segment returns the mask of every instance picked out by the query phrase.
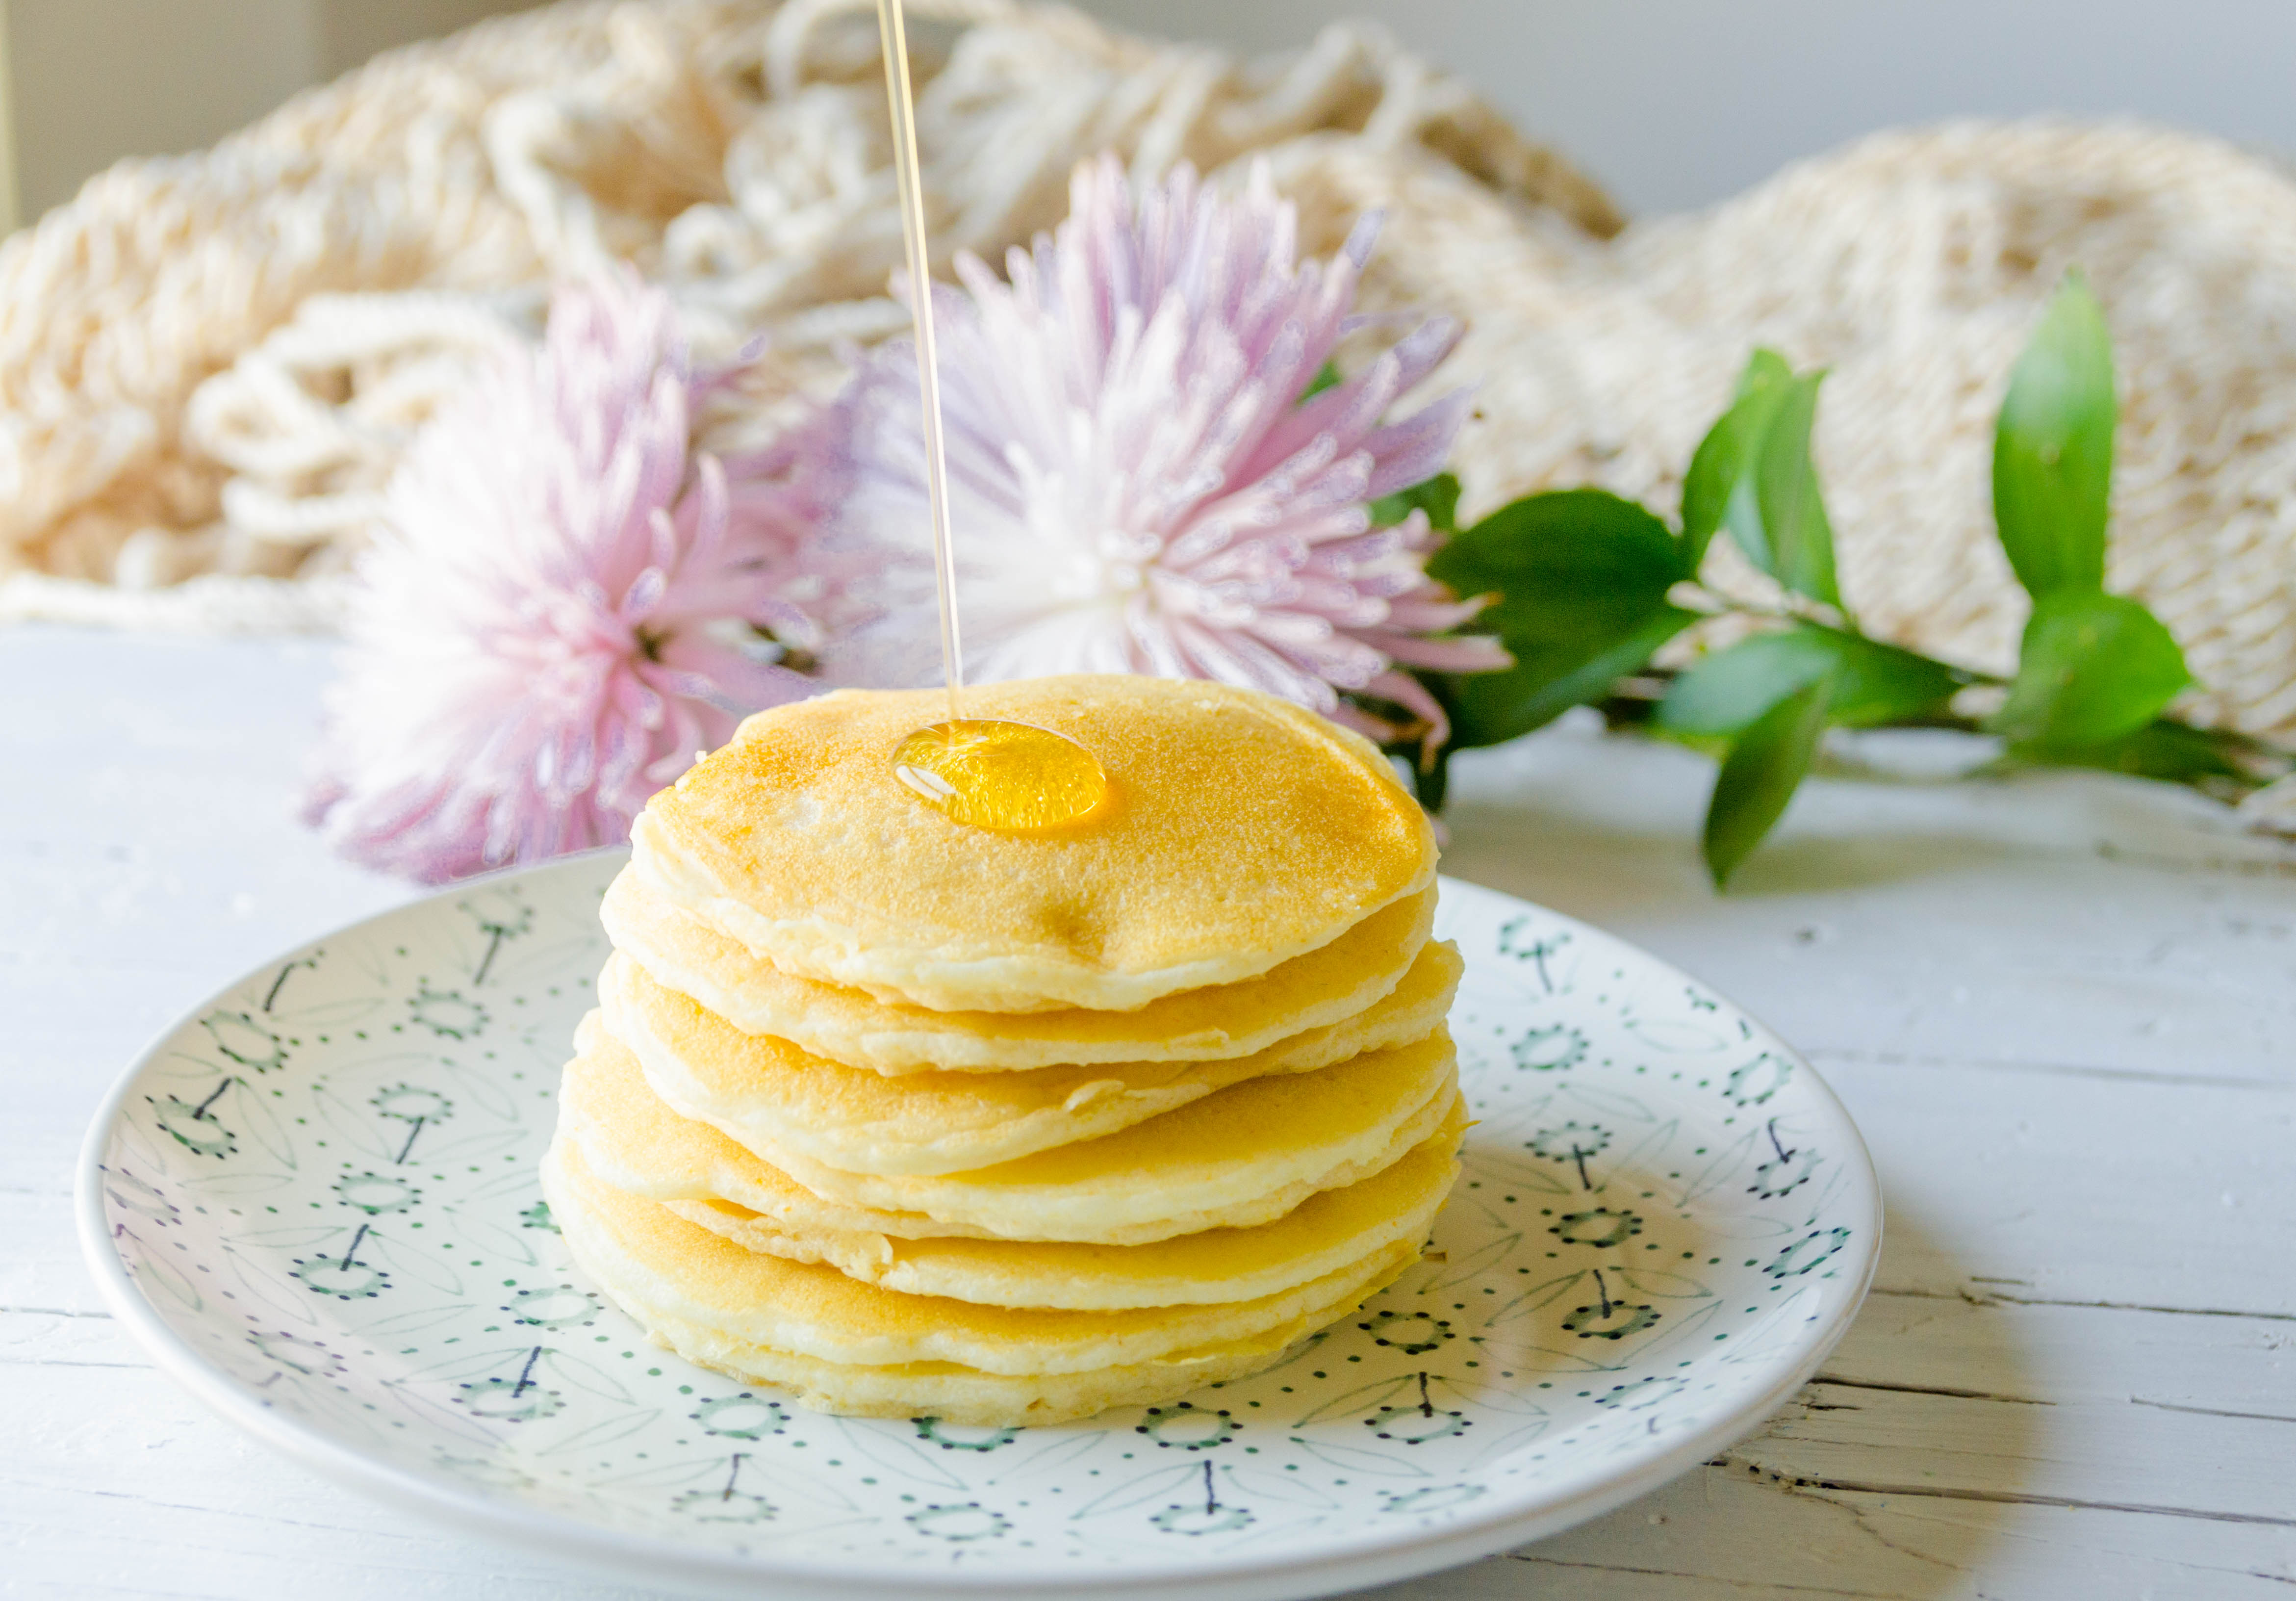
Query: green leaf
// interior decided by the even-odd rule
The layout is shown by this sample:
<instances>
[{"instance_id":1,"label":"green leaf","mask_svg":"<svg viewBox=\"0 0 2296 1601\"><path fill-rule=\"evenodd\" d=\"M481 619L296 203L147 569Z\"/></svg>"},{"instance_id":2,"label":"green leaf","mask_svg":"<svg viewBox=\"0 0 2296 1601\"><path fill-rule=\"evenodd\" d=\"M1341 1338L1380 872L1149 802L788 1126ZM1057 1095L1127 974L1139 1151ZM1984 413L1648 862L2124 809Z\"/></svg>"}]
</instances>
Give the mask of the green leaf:
<instances>
[{"instance_id":1,"label":"green leaf","mask_svg":"<svg viewBox=\"0 0 2296 1601\"><path fill-rule=\"evenodd\" d=\"M1763 435L1754 474L1754 497L1761 530L1761 554L1750 546L1747 553L1759 563L1766 554L1765 570L1791 590L1839 608L1841 603L1836 582L1832 531L1809 446L1822 374L1820 371L1789 381ZM1740 522L1732 521L1734 536L1740 535Z\"/></svg>"},{"instance_id":2,"label":"green leaf","mask_svg":"<svg viewBox=\"0 0 2296 1601\"><path fill-rule=\"evenodd\" d=\"M2166 628L2137 602L2091 589L2059 588L2038 596L2023 636L2019 670L2008 700L1988 725L2019 747L2062 751L2103 745L2137 732L2192 680L2179 648Z\"/></svg>"},{"instance_id":3,"label":"green leaf","mask_svg":"<svg viewBox=\"0 0 2296 1601\"><path fill-rule=\"evenodd\" d=\"M2078 272L2067 274L2015 367L1997 424L1993 472L1994 505L2000 541L2020 581L2037 598L2067 587L2092 590L2102 587L2117 408L2110 340L2101 308Z\"/></svg>"},{"instance_id":4,"label":"green leaf","mask_svg":"<svg viewBox=\"0 0 2296 1601\"><path fill-rule=\"evenodd\" d=\"M1734 400L1743 400L1772 390L1792 377L1792 366L1780 353L1771 348L1762 347L1753 350L1742 372L1734 393Z\"/></svg>"},{"instance_id":5,"label":"green leaf","mask_svg":"<svg viewBox=\"0 0 2296 1601\"><path fill-rule=\"evenodd\" d=\"M1303 403L1326 390L1336 386L1342 382L1342 375L1334 362L1326 359L1298 398L1298 403Z\"/></svg>"},{"instance_id":6,"label":"green leaf","mask_svg":"<svg viewBox=\"0 0 2296 1601\"><path fill-rule=\"evenodd\" d=\"M1383 527L1403 522L1414 508L1425 510L1431 526L1447 532L1456 529L1456 513L1460 493L1459 480L1446 471L1417 484L1370 502L1369 510L1374 526Z\"/></svg>"},{"instance_id":7,"label":"green leaf","mask_svg":"<svg viewBox=\"0 0 2296 1601\"><path fill-rule=\"evenodd\" d=\"M1831 679L1822 677L1780 700L1739 737L1720 767L1710 802L1702 841L1705 859L1717 887L1721 887L1777 823L1808 769L1828 722Z\"/></svg>"},{"instance_id":8,"label":"green leaf","mask_svg":"<svg viewBox=\"0 0 2296 1601\"><path fill-rule=\"evenodd\" d=\"M1668 733L1684 735L1733 735L1741 732L1783 699L1825 676L1833 667L1831 653L1795 632L1757 635L1703 658L1670 683L1658 710L1657 724Z\"/></svg>"},{"instance_id":9,"label":"green leaf","mask_svg":"<svg viewBox=\"0 0 2296 1601\"><path fill-rule=\"evenodd\" d=\"M1800 623L1784 631L1758 634L1701 660L1672 683L1659 710L1658 725L1669 733L1690 735L1730 735L1742 731L1783 698L1829 674L1833 679L1830 718L1837 725L1864 728L1940 712L1969 677L1928 658L1837 629Z\"/></svg>"},{"instance_id":10,"label":"green leaf","mask_svg":"<svg viewBox=\"0 0 2296 1601\"><path fill-rule=\"evenodd\" d=\"M1753 538L1760 539L1759 521L1752 505L1751 473L1764 434L1792 376L1786 362L1776 352L1766 349L1755 350L1740 377L1734 401L1701 442L1685 475L1681 508L1682 535L1685 565L1694 575L1713 536L1732 513L1734 499L1743 498L1741 517L1753 523Z\"/></svg>"},{"instance_id":11,"label":"green leaf","mask_svg":"<svg viewBox=\"0 0 2296 1601\"><path fill-rule=\"evenodd\" d=\"M1535 495L1511 504L1451 539L1429 562L1430 574L1464 596L1496 595L1476 624L1495 633L1517 661L1513 669L1458 678L1455 744L1493 744L1538 727L1571 706L1603 695L1618 677L1641 668L1661 644L1696 618L1666 600L1672 585L1685 576L1677 546L1665 524L1639 505L1600 490L1580 489Z\"/></svg>"},{"instance_id":12,"label":"green leaf","mask_svg":"<svg viewBox=\"0 0 2296 1601\"><path fill-rule=\"evenodd\" d=\"M1459 677L1451 747L1475 748L1499 743L1540 727L1574 706L1601 699L1620 678L1636 672L1675 635L1699 620L1701 614L1668 605L1638 620L1615 637L1599 641L1558 640L1507 644L1518 664L1510 669Z\"/></svg>"},{"instance_id":13,"label":"green leaf","mask_svg":"<svg viewBox=\"0 0 2296 1601\"><path fill-rule=\"evenodd\" d=\"M2167 720L2155 720L2120 739L2100 745L2020 750L2020 755L2045 765L2090 768L2153 779L2193 784L2213 779L2228 780L2247 788L2259 782L2230 757L2222 734Z\"/></svg>"},{"instance_id":14,"label":"green leaf","mask_svg":"<svg viewBox=\"0 0 2296 1601\"><path fill-rule=\"evenodd\" d=\"M1741 378L1736 400L1700 446L1685 477L1682 514L1685 560L1694 571L1717 528L1726 526L1751 562L1792 590L1839 608L1832 532L1809 447L1822 371L1796 377L1775 351L1756 350Z\"/></svg>"}]
</instances>

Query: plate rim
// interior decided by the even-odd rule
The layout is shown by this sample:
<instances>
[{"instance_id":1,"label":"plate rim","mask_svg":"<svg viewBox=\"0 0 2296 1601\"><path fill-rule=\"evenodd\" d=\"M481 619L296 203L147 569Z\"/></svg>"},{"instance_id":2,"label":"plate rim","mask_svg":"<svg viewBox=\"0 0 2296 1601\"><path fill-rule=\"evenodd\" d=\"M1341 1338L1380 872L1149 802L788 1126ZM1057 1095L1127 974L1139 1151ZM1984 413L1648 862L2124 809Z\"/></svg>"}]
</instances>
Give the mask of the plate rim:
<instances>
[{"instance_id":1,"label":"plate rim","mask_svg":"<svg viewBox=\"0 0 2296 1601\"><path fill-rule=\"evenodd\" d=\"M1869 1220L1855 1290L1794 1364L1764 1391L1617 1478L1530 1507L1499 1506L1479 1516L1311 1556L1244 1556L1194 1564L1129 1564L1101 1573L1016 1573L988 1568L938 1572L707 1549L477 1493L369 1455L263 1404L175 1330L135 1283L111 1240L102 1193L103 1158L123 1110L143 1076L180 1031L276 961L489 883L572 869L627 853L627 845L611 845L468 877L310 937L219 987L157 1030L109 1088L90 1120L76 1162L73 1212L84 1259L107 1307L156 1367L221 1418L322 1476L390 1504L560 1560L593 1560L635 1578L676 1581L751 1596L766 1581L795 1597L849 1598L873 1595L969 1601L986 1593L1104 1595L1193 1601L1260 1601L1334 1593L1442 1571L1585 1523L1671 1481L1773 1416L1835 1349L1864 1306L1878 1268L1886 1220L1879 1179L1863 1134L1833 1088L1802 1055L1735 1001L1720 998L1775 1041L1849 1135ZM1660 973L1713 994L1711 989L1623 937L1508 892L1443 874L1441 889L1518 906L1630 950Z\"/></svg>"}]
</instances>

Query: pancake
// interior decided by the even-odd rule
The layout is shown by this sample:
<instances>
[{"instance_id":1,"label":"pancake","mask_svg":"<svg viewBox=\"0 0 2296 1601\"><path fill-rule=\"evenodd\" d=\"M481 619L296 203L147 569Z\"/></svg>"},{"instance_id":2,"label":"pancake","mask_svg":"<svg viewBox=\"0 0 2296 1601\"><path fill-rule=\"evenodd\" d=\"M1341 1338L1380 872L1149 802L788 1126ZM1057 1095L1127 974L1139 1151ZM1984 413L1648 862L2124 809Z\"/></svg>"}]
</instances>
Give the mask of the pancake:
<instances>
[{"instance_id":1,"label":"pancake","mask_svg":"<svg viewBox=\"0 0 2296 1601\"><path fill-rule=\"evenodd\" d=\"M830 1167L877 1175L938 1175L979 1169L1124 1129L1233 1084L1271 1074L1312 1071L1358 1055L1423 1039L1443 1023L1462 965L1453 947L1430 944L1402 984L1364 1013L1284 1039L1254 1055L1201 1063L1155 1062L984 1073L926 1071L893 1078L814 1057L787 1041L739 1032L688 998L657 983L624 955L611 957L599 981L599 1001L607 1028L636 1056L652 1088L671 1108L755 1149L769 1145Z\"/></svg>"},{"instance_id":2,"label":"pancake","mask_svg":"<svg viewBox=\"0 0 2296 1601\"><path fill-rule=\"evenodd\" d=\"M881 1248L819 1252L817 1241L792 1236L749 1210L721 1201L662 1202L670 1211L750 1250L804 1261L822 1260L851 1277L898 1292L1008 1307L1106 1310L1259 1299L1312 1281L1399 1240L1423 1241L1458 1170L1457 1150L1468 1123L1463 1103L1456 1100L1443 1126L1394 1164L1351 1186L1319 1192L1279 1219L1253 1227L1217 1229L1132 1247L946 1238L894 1243L879 1237Z\"/></svg>"},{"instance_id":3,"label":"pancake","mask_svg":"<svg viewBox=\"0 0 2296 1601\"><path fill-rule=\"evenodd\" d=\"M1030 1013L942 1011L881 1002L861 990L794 977L758 960L745 948L664 900L633 870L624 870L609 888L600 912L610 939L662 984L692 998L742 1031L786 1039L818 1057L890 1074L935 1068L978 1071L1110 1063L1212 1060L1253 1054L1285 1038L1349 1017L1372 1005L1399 981L1429 938L1437 896L1431 888L1384 907L1319 948L1292 958L1255 979L1166 996L1133 1011L1111 1012L1071 1008Z\"/></svg>"},{"instance_id":4,"label":"pancake","mask_svg":"<svg viewBox=\"0 0 2296 1601\"><path fill-rule=\"evenodd\" d=\"M825 1201L714 1129L680 1117L652 1093L633 1055L604 1030L594 1011L577 1028L576 1055L563 1071L559 1098L558 1138L579 1146L587 1169L617 1188L662 1201L732 1197L743 1208L768 1219L784 1236L805 1241L818 1260L890 1256L888 1239L994 1236L972 1224L939 1222L921 1213L890 1212Z\"/></svg>"},{"instance_id":5,"label":"pancake","mask_svg":"<svg viewBox=\"0 0 2296 1601\"><path fill-rule=\"evenodd\" d=\"M1313 712L1257 692L1195 680L1079 675L983 686L967 692L966 715L1036 724L1073 739L1101 759L1114 794L1092 817L1062 830L1023 835L963 825L916 798L894 777L890 755L904 737L947 715L943 692L840 692L760 713L650 802L633 827L634 868L654 891L782 972L931 1009L1023 1013L1071 1007L1128 1011L1182 990L1240 982L1331 942L1373 913L1431 884L1437 856L1429 821L1373 745Z\"/></svg>"},{"instance_id":6,"label":"pancake","mask_svg":"<svg viewBox=\"0 0 2296 1601\"><path fill-rule=\"evenodd\" d=\"M856 1415L919 1416L995 1425L1062 1421L1123 1402L1160 1400L1264 1365L1301 1338L1352 1310L1417 1259L1418 1240L1396 1241L1338 1270L1281 1294L1221 1305L1087 1312L987 1307L939 1297L910 1296L857 1282L831 1268L750 1252L647 1201L619 1192L589 1174L575 1147L560 1141L543 1163L544 1191L570 1249L586 1275L662 1342L690 1359L744 1378L789 1387L807 1407Z\"/></svg>"},{"instance_id":7,"label":"pancake","mask_svg":"<svg viewBox=\"0 0 2296 1601\"><path fill-rule=\"evenodd\" d=\"M561 1088L563 1125L615 1185L657 1200L726 1200L800 1228L811 1219L805 1195L830 1203L848 1222L865 1213L931 1220L875 1230L907 1238L964 1232L1011 1239L1138 1244L1214 1227L1245 1227L1276 1219L1318 1191L1354 1183L1389 1166L1440 1127L1456 1089L1455 1051L1447 1033L1305 1074L1267 1077L1236 1085L1118 1133L959 1175L867 1176L824 1167L774 1146L754 1152L705 1124L676 1116L651 1091L633 1055L606 1030L586 1022Z\"/></svg>"},{"instance_id":8,"label":"pancake","mask_svg":"<svg viewBox=\"0 0 2296 1601\"><path fill-rule=\"evenodd\" d=\"M807 1409L842 1416L932 1419L955 1425L990 1427L1041 1426L1085 1418L1115 1408L1151 1406L1257 1372L1281 1360L1293 1342L1271 1334L1146 1363L1072 1374L1023 1375L990 1375L953 1364L914 1364L880 1367L835 1364L777 1350L686 1322L607 1286L608 1296L647 1329L652 1342L701 1367L719 1372L742 1383L775 1386ZM1369 1296L1345 1296L1300 1319L1306 1333L1341 1319Z\"/></svg>"}]
</instances>

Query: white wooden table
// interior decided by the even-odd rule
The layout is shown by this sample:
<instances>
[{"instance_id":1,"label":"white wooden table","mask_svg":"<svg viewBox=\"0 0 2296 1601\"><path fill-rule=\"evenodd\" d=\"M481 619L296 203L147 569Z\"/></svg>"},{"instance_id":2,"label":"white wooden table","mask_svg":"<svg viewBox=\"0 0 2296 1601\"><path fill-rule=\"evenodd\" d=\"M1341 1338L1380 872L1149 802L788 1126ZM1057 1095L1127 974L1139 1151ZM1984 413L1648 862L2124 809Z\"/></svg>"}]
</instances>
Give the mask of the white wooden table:
<instances>
[{"instance_id":1,"label":"white wooden table","mask_svg":"<svg viewBox=\"0 0 2296 1601\"><path fill-rule=\"evenodd\" d=\"M1915 785L1837 778L1816 784L1726 899L1706 889L1691 847L1710 768L1690 755L1568 727L1462 766L1448 870L1603 924L1709 981L1796 1041L1840 1091L1868 1137L1888 1192L1889 1236L1874 1296L1824 1373L1756 1439L1620 1513L1510 1556L1383 1592L1394 1601L1501 1597L2292 1597L2296 1575L2296 849L2243 834L2222 811L2177 792L2083 776ZM17 628L0 632L0 1597L606 1601L641 1593L439 1530L315 1479L215 1420L150 1367L100 1309L69 1227L70 1171L85 1122L103 1088L160 1025L268 954L412 893L332 861L287 811L329 660L318 644L184 641Z\"/></svg>"}]
</instances>

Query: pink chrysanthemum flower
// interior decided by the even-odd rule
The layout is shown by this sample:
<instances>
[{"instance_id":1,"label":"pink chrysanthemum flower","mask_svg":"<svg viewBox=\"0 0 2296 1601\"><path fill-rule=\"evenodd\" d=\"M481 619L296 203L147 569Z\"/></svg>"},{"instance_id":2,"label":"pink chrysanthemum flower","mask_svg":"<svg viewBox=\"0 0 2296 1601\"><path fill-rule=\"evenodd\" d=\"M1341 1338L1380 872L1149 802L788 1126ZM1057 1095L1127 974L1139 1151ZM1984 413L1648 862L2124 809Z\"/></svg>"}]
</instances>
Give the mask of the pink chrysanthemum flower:
<instances>
[{"instance_id":1,"label":"pink chrysanthemum flower","mask_svg":"<svg viewBox=\"0 0 2296 1601\"><path fill-rule=\"evenodd\" d=\"M1423 513L1374 530L1365 502L1426 480L1441 467L1468 402L1456 392L1398 422L1382 421L1392 405L1444 359L1459 335L1448 319L1427 321L1345 382L1299 401L1343 334L1377 218L1366 218L1333 261L1297 261L1296 213L1259 166L1241 199L1216 197L1184 166L1134 204L1117 161L1108 157L1076 169L1070 215L1054 236L1008 257L1009 284L969 256L955 264L965 290L936 293L966 676L982 681L1072 670L1205 677L1272 692L1385 736L1396 730L1342 696L1365 696L1409 710L1435 743L1446 733L1441 708L1404 666L1473 672L1507 664L1491 641L1443 636L1473 615L1423 572L1435 538ZM866 359L831 414L829 464L839 486L827 538L841 548L881 553L876 616L830 644L824 667L840 682L928 684L939 677L914 348L901 340Z\"/></svg>"},{"instance_id":2,"label":"pink chrysanthemum flower","mask_svg":"<svg viewBox=\"0 0 2296 1601\"><path fill-rule=\"evenodd\" d=\"M666 297L628 275L561 291L542 347L488 374L414 441L390 489L388 525L361 562L344 678L330 694L328 728L307 814L352 859L430 882L623 839L638 808L749 711L808 694L817 686L775 661L773 637L808 649L820 643L799 602L821 582L794 560L816 511L799 480L797 444L723 461L692 448L696 410L718 380L688 371Z\"/></svg>"}]
</instances>

